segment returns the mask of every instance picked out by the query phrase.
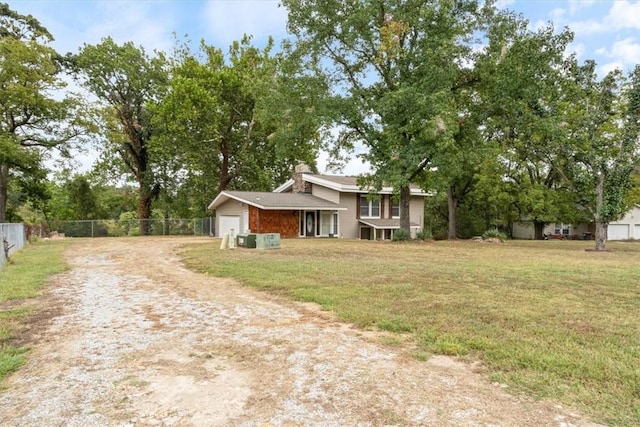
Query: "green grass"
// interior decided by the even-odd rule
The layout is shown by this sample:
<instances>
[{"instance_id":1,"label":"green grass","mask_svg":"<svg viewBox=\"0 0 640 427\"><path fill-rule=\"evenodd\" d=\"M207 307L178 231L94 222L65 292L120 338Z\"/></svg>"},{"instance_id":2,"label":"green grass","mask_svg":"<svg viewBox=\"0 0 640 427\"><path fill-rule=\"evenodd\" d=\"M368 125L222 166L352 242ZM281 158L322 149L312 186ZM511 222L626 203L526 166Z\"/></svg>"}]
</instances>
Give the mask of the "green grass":
<instances>
[{"instance_id":1,"label":"green grass","mask_svg":"<svg viewBox=\"0 0 640 427\"><path fill-rule=\"evenodd\" d=\"M25 347L17 348L10 343L19 338L20 333L31 312L29 309L12 307L12 301L30 298L37 296L40 288L45 284L49 276L62 271L66 268L62 260L62 253L68 245L68 241L41 241L30 245L14 254L4 268L0 270L0 381L10 372L14 371L24 363L25 352L29 349Z\"/></svg>"},{"instance_id":2,"label":"green grass","mask_svg":"<svg viewBox=\"0 0 640 427\"><path fill-rule=\"evenodd\" d=\"M640 425L640 243L607 243L612 252L600 253L584 251L593 247L593 242L559 241L512 241L490 244L465 241L410 244L338 240L283 240L281 251L240 250L220 251L216 244L191 245L182 253L189 268L217 276L235 278L244 284L299 300L316 302L342 319L364 328L377 328L405 335L418 347L412 353L422 360L427 352L482 359L489 369L491 380L507 383L514 392L524 392L538 398L551 398L578 408L598 421L612 425Z\"/></svg>"}]
</instances>

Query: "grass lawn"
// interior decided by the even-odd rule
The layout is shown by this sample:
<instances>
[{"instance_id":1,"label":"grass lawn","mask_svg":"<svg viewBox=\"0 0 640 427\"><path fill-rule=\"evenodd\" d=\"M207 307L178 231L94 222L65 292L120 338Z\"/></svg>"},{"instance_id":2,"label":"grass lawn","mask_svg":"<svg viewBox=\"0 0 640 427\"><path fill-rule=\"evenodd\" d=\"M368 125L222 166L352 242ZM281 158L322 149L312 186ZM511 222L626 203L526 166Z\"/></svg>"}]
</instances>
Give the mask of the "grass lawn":
<instances>
[{"instance_id":1,"label":"grass lawn","mask_svg":"<svg viewBox=\"0 0 640 427\"><path fill-rule=\"evenodd\" d=\"M57 241L43 241L32 244L17 252L11 257L10 261L0 272L0 382L8 373L17 369L24 361L24 355L28 349L23 347L17 348L11 344L23 328L31 313L29 309L17 306L16 302L37 296L40 288L45 284L49 276L64 270L65 266L62 260L62 253L70 242L59 240Z\"/></svg>"},{"instance_id":2,"label":"grass lawn","mask_svg":"<svg viewBox=\"0 0 640 427\"><path fill-rule=\"evenodd\" d=\"M232 277L247 285L300 300L316 302L342 319L364 328L377 328L403 334L396 342L408 341L416 346L415 357L425 358L432 353L482 359L489 369L492 380L508 384L513 392L523 392L538 398L551 398L578 408L596 421L614 425L640 425L640 243L607 243L608 253L589 252L594 242L562 241L510 241L503 243L479 243L470 241L414 243L405 244L329 239L283 240L281 250L261 251L246 249L219 251L219 242L187 246L182 255L190 268L215 276Z\"/></svg>"}]
</instances>

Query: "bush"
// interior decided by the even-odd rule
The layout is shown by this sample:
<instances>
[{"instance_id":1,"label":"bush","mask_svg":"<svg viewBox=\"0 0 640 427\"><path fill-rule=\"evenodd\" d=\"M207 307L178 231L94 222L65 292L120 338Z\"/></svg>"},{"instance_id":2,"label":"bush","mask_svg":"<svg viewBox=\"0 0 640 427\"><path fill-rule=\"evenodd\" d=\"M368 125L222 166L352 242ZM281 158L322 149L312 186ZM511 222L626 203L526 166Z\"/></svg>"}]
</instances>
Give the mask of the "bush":
<instances>
[{"instance_id":1,"label":"bush","mask_svg":"<svg viewBox=\"0 0 640 427\"><path fill-rule=\"evenodd\" d=\"M392 241L397 242L410 240L411 238L410 232L404 229L397 229L399 230L395 230L393 234Z\"/></svg>"},{"instance_id":2,"label":"bush","mask_svg":"<svg viewBox=\"0 0 640 427\"><path fill-rule=\"evenodd\" d=\"M507 236L496 228L497 229L490 229L485 231L482 235L483 239L487 239L491 238L496 239L503 241L507 239Z\"/></svg>"},{"instance_id":3,"label":"bush","mask_svg":"<svg viewBox=\"0 0 640 427\"><path fill-rule=\"evenodd\" d=\"M429 240L433 238L432 233L428 230L421 229L416 232L416 239L421 240Z\"/></svg>"}]
</instances>

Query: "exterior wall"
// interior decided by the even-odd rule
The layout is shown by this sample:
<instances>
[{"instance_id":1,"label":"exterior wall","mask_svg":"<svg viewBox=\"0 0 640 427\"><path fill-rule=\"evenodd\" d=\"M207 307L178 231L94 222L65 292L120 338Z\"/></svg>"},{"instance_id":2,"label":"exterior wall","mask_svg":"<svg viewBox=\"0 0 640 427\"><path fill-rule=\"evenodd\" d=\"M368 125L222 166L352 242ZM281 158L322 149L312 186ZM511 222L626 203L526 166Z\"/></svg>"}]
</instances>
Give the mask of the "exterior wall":
<instances>
[{"instance_id":1,"label":"exterior wall","mask_svg":"<svg viewBox=\"0 0 640 427\"><path fill-rule=\"evenodd\" d=\"M633 239L640 239L640 207L636 206L627 213L624 217L617 221L612 221L609 225L609 227L617 225L628 225L628 238Z\"/></svg>"},{"instance_id":2,"label":"exterior wall","mask_svg":"<svg viewBox=\"0 0 640 427\"><path fill-rule=\"evenodd\" d=\"M357 201L360 194L354 193L340 193L340 204L348 210L339 212L340 230L341 237L346 238L356 239L360 238L360 227L358 205ZM423 228L424 218L424 197L418 196L413 196L410 200L410 219L412 223L420 224L411 230L413 236L415 236L416 231ZM390 211L391 198L387 195L383 195L382 199L381 214L381 218L391 218Z\"/></svg>"},{"instance_id":3,"label":"exterior wall","mask_svg":"<svg viewBox=\"0 0 640 427\"><path fill-rule=\"evenodd\" d=\"M424 211L425 201L424 197L418 196L414 196L410 198L410 218L411 222L419 225L419 230L424 228ZM415 230L412 229L412 234L415 238Z\"/></svg>"},{"instance_id":4,"label":"exterior wall","mask_svg":"<svg viewBox=\"0 0 640 427\"><path fill-rule=\"evenodd\" d=\"M313 195L315 196L334 203L340 203L340 194L338 191L317 185L313 185L311 190Z\"/></svg>"},{"instance_id":5,"label":"exterior wall","mask_svg":"<svg viewBox=\"0 0 640 427\"><path fill-rule=\"evenodd\" d=\"M237 233L246 228L246 224L243 223L244 219L243 211L248 208L238 201L233 200L229 200L216 208L215 213L216 213L215 232L215 236L220 238L224 234L225 230L220 230L220 217L227 215L234 215L239 216L240 220L240 230L235 231Z\"/></svg>"},{"instance_id":6,"label":"exterior wall","mask_svg":"<svg viewBox=\"0 0 640 427\"><path fill-rule=\"evenodd\" d=\"M290 238L297 237L299 233L299 216L297 211L287 210L261 210L253 206L249 206L249 228L252 233L279 233L282 238Z\"/></svg>"},{"instance_id":7,"label":"exterior wall","mask_svg":"<svg viewBox=\"0 0 640 427\"><path fill-rule=\"evenodd\" d=\"M339 204L348 209L344 211L339 211L339 235L344 238L351 239L356 239L360 237L360 226L358 218L357 199L359 195L356 193L340 193L339 196L340 197Z\"/></svg>"}]
</instances>

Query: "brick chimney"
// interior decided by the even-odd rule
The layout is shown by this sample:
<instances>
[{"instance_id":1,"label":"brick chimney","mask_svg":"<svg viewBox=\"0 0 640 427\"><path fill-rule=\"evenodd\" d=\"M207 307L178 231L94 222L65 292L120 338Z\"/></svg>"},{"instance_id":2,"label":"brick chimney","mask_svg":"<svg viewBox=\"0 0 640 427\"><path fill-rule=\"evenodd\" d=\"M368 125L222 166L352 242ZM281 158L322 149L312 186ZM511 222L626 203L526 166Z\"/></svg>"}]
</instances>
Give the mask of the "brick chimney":
<instances>
[{"instance_id":1,"label":"brick chimney","mask_svg":"<svg viewBox=\"0 0 640 427\"><path fill-rule=\"evenodd\" d=\"M307 182L303 180L303 174L311 174L311 171L308 165L304 164L298 164L295 168L295 172L293 177L294 181L292 189L293 193L311 193L311 183Z\"/></svg>"}]
</instances>

